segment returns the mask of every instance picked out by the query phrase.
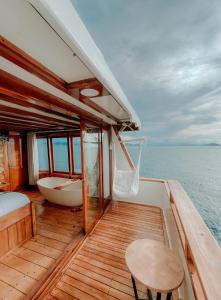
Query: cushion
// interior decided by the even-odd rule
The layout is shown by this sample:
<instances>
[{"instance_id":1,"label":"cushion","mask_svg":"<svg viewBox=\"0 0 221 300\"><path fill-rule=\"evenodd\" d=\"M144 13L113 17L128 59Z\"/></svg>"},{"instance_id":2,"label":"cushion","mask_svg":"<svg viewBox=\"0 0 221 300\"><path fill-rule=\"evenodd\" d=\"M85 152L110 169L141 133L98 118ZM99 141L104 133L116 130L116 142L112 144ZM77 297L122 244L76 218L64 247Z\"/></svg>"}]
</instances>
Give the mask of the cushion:
<instances>
[{"instance_id":1,"label":"cushion","mask_svg":"<svg viewBox=\"0 0 221 300\"><path fill-rule=\"evenodd\" d=\"M29 198L25 195L21 193L15 192L0 192L0 217L5 215L13 211L26 205L30 203L30 202Z\"/></svg>"}]
</instances>

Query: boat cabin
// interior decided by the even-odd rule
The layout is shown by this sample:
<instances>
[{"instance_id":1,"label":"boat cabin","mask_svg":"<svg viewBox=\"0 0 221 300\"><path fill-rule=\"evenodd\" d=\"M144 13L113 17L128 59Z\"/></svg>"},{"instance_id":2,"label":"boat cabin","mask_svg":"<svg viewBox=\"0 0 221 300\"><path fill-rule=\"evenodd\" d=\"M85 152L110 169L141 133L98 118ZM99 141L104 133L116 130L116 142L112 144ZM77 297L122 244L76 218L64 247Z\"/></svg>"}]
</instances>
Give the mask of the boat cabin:
<instances>
[{"instance_id":1,"label":"boat cabin","mask_svg":"<svg viewBox=\"0 0 221 300\"><path fill-rule=\"evenodd\" d=\"M138 117L77 13L71 1L43 0L3 0L0 5L0 180L0 299L134 299L135 295L128 268L125 261L125 252L129 244L138 239L148 239L156 241L175 252L183 268L184 276L181 284L172 291L172 299L208 299L212 300L220 298L219 286L221 275L221 252L220 248L184 190L178 181L147 178L139 178L139 164L134 159L120 132L140 130L141 124ZM146 286L138 281L137 286L139 298L146 298Z\"/></svg>"}]
</instances>

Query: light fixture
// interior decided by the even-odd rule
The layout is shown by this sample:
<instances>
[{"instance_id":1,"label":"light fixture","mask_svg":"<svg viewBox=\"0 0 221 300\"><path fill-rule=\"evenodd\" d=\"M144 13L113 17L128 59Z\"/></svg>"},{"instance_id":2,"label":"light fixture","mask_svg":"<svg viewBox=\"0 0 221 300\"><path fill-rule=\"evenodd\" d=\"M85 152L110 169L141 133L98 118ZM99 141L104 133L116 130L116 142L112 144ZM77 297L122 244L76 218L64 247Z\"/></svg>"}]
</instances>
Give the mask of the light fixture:
<instances>
[{"instance_id":1,"label":"light fixture","mask_svg":"<svg viewBox=\"0 0 221 300\"><path fill-rule=\"evenodd\" d=\"M87 89L82 89L80 92L81 95L88 97L94 97L99 95L99 91L95 89L85 88Z\"/></svg>"}]
</instances>

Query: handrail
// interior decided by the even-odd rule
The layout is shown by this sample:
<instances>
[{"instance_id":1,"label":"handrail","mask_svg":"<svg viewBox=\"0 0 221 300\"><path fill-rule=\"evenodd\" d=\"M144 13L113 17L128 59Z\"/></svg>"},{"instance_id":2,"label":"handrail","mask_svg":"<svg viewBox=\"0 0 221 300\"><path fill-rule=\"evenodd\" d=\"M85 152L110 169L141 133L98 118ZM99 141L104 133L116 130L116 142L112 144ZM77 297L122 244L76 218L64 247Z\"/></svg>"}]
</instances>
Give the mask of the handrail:
<instances>
[{"instance_id":1,"label":"handrail","mask_svg":"<svg viewBox=\"0 0 221 300\"><path fill-rule=\"evenodd\" d=\"M170 192L170 200L172 209L176 222L184 251L196 299L201 300L205 299L209 300L220 299L221 295L220 287L221 271L221 249L192 202L178 181L168 180L168 184Z\"/></svg>"}]
</instances>

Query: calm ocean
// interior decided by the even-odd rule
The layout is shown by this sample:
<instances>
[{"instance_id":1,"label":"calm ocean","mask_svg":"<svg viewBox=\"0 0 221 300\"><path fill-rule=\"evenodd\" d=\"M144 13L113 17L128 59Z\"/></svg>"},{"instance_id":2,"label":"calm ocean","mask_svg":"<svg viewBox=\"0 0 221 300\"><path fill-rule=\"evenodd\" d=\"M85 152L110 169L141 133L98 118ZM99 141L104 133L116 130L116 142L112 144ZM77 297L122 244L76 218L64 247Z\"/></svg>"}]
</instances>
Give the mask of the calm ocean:
<instances>
[{"instance_id":1,"label":"calm ocean","mask_svg":"<svg viewBox=\"0 0 221 300\"><path fill-rule=\"evenodd\" d=\"M180 181L186 191L211 231L221 246L221 147L211 146L198 147L182 146L149 146L148 144L143 148L140 175L146 177L169 179L174 179ZM64 167L64 157L63 153L66 153L65 145L61 143L58 148L58 163L60 164L60 168ZM45 157L43 152L42 157ZM80 153L77 154L80 158Z\"/></svg>"},{"instance_id":2,"label":"calm ocean","mask_svg":"<svg viewBox=\"0 0 221 300\"><path fill-rule=\"evenodd\" d=\"M211 231L214 235L221 246L221 147L211 146L198 147L168 146L150 146L146 145L143 151L141 165L141 176L166 179L176 179L181 183Z\"/></svg>"}]
</instances>

